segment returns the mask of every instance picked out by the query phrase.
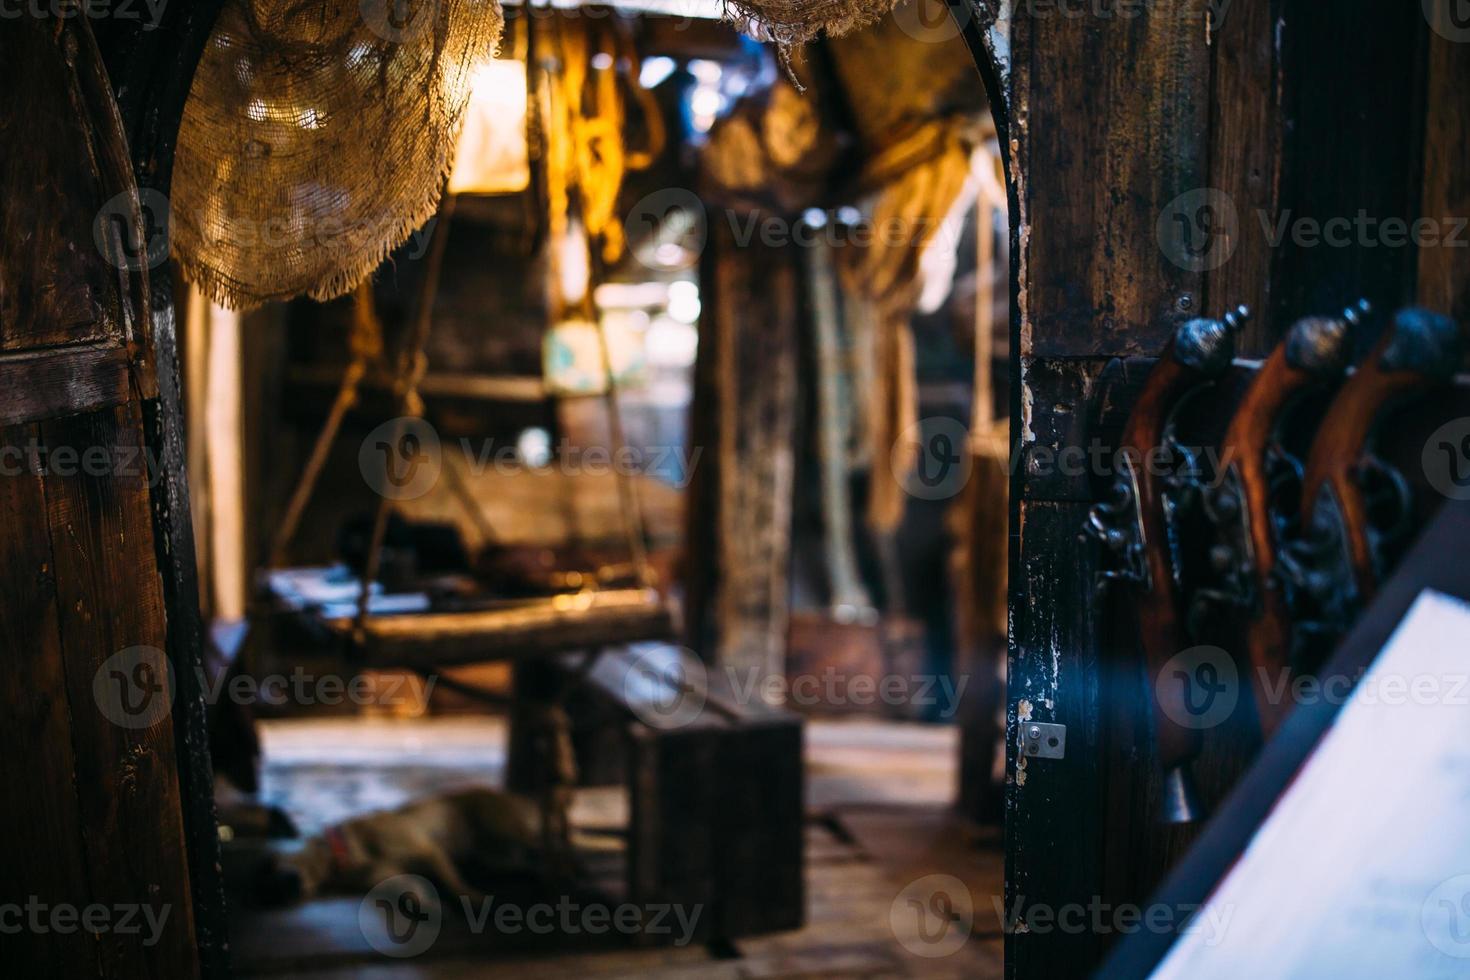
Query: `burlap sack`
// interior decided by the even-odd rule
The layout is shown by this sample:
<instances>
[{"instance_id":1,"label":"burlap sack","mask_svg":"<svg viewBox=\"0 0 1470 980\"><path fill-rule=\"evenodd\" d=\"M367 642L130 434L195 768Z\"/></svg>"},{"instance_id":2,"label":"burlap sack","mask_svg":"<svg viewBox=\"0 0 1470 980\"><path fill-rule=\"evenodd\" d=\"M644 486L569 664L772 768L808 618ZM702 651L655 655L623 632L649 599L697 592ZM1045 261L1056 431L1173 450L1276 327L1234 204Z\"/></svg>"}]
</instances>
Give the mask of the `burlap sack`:
<instances>
[{"instance_id":1,"label":"burlap sack","mask_svg":"<svg viewBox=\"0 0 1470 980\"><path fill-rule=\"evenodd\" d=\"M227 0L198 68L180 127L171 198L171 242L185 275L214 301L240 310L303 294L323 300L347 293L436 212L476 62L493 55L503 28L503 13L497 0Z\"/></svg>"}]
</instances>

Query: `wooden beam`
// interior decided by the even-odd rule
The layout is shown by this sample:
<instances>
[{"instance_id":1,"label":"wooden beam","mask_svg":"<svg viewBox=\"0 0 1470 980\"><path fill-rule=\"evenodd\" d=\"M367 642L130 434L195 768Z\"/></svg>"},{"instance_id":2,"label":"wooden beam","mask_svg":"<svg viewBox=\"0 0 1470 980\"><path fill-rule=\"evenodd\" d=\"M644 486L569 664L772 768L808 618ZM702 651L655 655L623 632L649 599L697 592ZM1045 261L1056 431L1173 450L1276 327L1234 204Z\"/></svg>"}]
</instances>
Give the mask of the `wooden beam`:
<instances>
[{"instance_id":1,"label":"wooden beam","mask_svg":"<svg viewBox=\"0 0 1470 980\"><path fill-rule=\"evenodd\" d=\"M669 639L674 631L669 606L652 590L631 589L593 593L584 608L550 600L507 610L370 617L364 622L363 663L380 668L415 667L432 668L535 656L606 645ZM346 637L351 621L336 623ZM579 604L581 597L565 597Z\"/></svg>"},{"instance_id":2,"label":"wooden beam","mask_svg":"<svg viewBox=\"0 0 1470 980\"><path fill-rule=\"evenodd\" d=\"M199 974L207 979L228 976L228 940L204 696L200 685L204 634L198 608L199 593L189 498L171 265L165 264L151 275L152 350L148 352L156 369L157 384L142 404L144 443L159 467L159 477L150 488L154 545L167 613L166 651L177 681L173 716L179 788L190 877ZM197 64L224 0L199 0L190 4L168 4L157 23L117 17L92 20L117 103L139 186L168 196L179 124Z\"/></svg>"},{"instance_id":3,"label":"wooden beam","mask_svg":"<svg viewBox=\"0 0 1470 980\"><path fill-rule=\"evenodd\" d=\"M1203 271L1174 257L1159 244L1159 216L1169 203L1207 185L1210 62L1203 1L1165 0L1129 16L1066 18L1017 6L1008 35L1008 93L997 103L1008 108L1008 183L1012 203L1013 349L1017 352L1012 445L1029 454L1042 431L1071 432L1086 414L1087 374L1055 370L1049 359L1156 353L1178 322L1201 312ZM1036 493L1025 466L1014 468L1011 594L1012 622L1008 702L1007 907L1085 905L1109 893L1105 859L1110 843L1104 790L1111 735L1101 723L1103 666L1121 654L1104 645L1099 610L1092 601L1092 564L1075 543L1087 509L1084 503L1052 503ZM1007 936L1007 975L1024 978L1085 975L1097 961L1106 939L1090 931L1066 936L1019 931ZM1028 721L1057 722L1068 726L1067 758L1023 762L1017 754L1020 726ZM1052 390L1037 382L1050 374L1069 381L1072 391Z\"/></svg>"},{"instance_id":4,"label":"wooden beam","mask_svg":"<svg viewBox=\"0 0 1470 980\"><path fill-rule=\"evenodd\" d=\"M713 324L719 390L715 453L717 460L717 566L715 662L743 673L753 669L758 677L784 676L789 603L789 571L795 461L799 260L794 248L740 247L729 222L717 221L710 224L708 246L713 252L713 300L705 307Z\"/></svg>"},{"instance_id":5,"label":"wooden beam","mask_svg":"<svg viewBox=\"0 0 1470 980\"><path fill-rule=\"evenodd\" d=\"M1470 230L1463 224L1470 215L1470 101L1461 96L1470 90L1470 44L1437 31L1431 33L1426 106L1422 216L1436 222L1438 245L1420 247L1418 265L1418 301L1427 307L1453 316L1462 323L1470 319Z\"/></svg>"}]
</instances>

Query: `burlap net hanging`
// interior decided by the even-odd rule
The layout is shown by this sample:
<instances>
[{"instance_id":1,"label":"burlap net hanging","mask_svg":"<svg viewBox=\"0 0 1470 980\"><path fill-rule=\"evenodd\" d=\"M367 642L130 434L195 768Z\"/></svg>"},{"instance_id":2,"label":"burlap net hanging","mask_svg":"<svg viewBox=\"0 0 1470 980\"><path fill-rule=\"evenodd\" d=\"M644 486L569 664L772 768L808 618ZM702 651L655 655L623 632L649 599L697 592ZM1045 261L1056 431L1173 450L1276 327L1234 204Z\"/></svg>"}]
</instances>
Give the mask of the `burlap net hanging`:
<instances>
[{"instance_id":1,"label":"burlap net hanging","mask_svg":"<svg viewBox=\"0 0 1470 980\"><path fill-rule=\"evenodd\" d=\"M742 31L758 39L772 41L779 45L784 56L792 47L807 43L822 34L840 36L872 24L890 12L898 0L724 0L726 15Z\"/></svg>"},{"instance_id":2,"label":"burlap net hanging","mask_svg":"<svg viewBox=\"0 0 1470 980\"><path fill-rule=\"evenodd\" d=\"M199 64L180 128L173 181L170 231L173 251L186 276L216 303L244 309L305 294L323 300L347 293L436 212L476 63L495 53L504 24L499 0L227 0Z\"/></svg>"}]
</instances>

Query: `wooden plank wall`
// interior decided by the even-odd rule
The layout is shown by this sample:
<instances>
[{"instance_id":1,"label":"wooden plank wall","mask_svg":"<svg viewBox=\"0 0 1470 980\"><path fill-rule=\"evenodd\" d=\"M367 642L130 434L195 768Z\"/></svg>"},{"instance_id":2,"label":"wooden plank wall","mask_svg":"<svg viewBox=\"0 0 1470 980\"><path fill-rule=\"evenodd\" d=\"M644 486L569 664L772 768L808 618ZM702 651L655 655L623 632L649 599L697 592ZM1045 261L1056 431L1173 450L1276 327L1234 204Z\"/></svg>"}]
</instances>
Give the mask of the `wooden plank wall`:
<instances>
[{"instance_id":1,"label":"wooden plank wall","mask_svg":"<svg viewBox=\"0 0 1470 980\"><path fill-rule=\"evenodd\" d=\"M70 732L54 585L48 577L50 546L48 529L43 521L20 521L0 537L0 582L7 600L0 608L0 648L7 652L5 668L0 674L0 697L15 731L31 738L30 750L0 752L0 778L6 787L29 787L26 830L9 827L0 842L0 864L8 895L35 895L47 904L72 899L70 883L83 881L86 873L82 863L80 817L74 794L37 792L53 783L57 773L73 774L77 767ZM98 973L95 956L84 946L54 933L32 938L25 951L9 953L17 967L29 966L38 972L48 966L59 975L80 976ZM42 479L38 477L0 479L0 514L44 514L46 509ZM0 430L0 446L24 446L34 434L34 426L20 425Z\"/></svg>"},{"instance_id":2,"label":"wooden plank wall","mask_svg":"<svg viewBox=\"0 0 1470 980\"><path fill-rule=\"evenodd\" d=\"M1390 247L1354 231L1342 247L1274 240L1280 219L1402 218L1466 212L1465 44L1430 43L1420 4L1316 3L1311 0L1157 0L1147 4L1085 5L1082 15L1063 16L1060 5L951 1L1002 119L1011 198L1013 395L1012 639L1010 661L1007 910L1141 901L1190 839L1190 832L1165 832L1146 817L1156 794L1139 660L1130 638L1114 636L1115 609L1093 591L1095 554L1076 537L1099 484L1089 473L1061 473L1048 464L1066 447L1088 448L1128 407L1096 405L1095 383L1111 359L1155 356L1179 321L1247 302L1257 314L1239 343L1242 356L1264 356L1296 316L1334 311L1362 293L1384 309L1413 298L1419 262L1419 294L1443 308L1465 304L1463 259L1445 249L1423 259L1408 245ZM1049 930L1007 936L1007 975L1024 979L1085 975L1116 936L1104 932ZM1018 723L1028 719L1068 725L1067 757L1055 762L1017 760Z\"/></svg>"},{"instance_id":3,"label":"wooden plank wall","mask_svg":"<svg viewBox=\"0 0 1470 980\"><path fill-rule=\"evenodd\" d=\"M84 907L98 903L110 909L142 904L166 919L158 943L141 934L30 931L7 938L8 960L26 975L44 975L63 962L76 965L67 975L186 977L197 974L192 905L186 862L171 714L144 707L144 728L120 722L101 695L113 682L110 658L137 646L163 649L165 632L161 580L154 558L140 412L135 402L91 413L7 427L0 444L12 460L35 444L53 453L104 448L113 460L135 460L98 473L57 463L39 474L26 469L0 479L7 533L1 536L0 644L7 652L4 704L15 750L3 754L0 777L17 794L0 845L7 899Z\"/></svg>"},{"instance_id":4,"label":"wooden plank wall","mask_svg":"<svg viewBox=\"0 0 1470 980\"><path fill-rule=\"evenodd\" d=\"M56 191L69 218L40 239L20 227L0 250L0 295L57 300L17 305L0 302L5 348L0 374L0 451L6 461L0 489L0 651L6 656L3 725L9 744L0 775L16 794L0 832L0 875L7 899L72 907L42 930L30 919L19 935L5 935L3 961L20 975L184 977L223 973L223 938L211 913L201 925L194 901L218 913L207 897L218 868L202 698L196 687L199 637L179 427L168 288L152 288L141 270L118 273L94 242L93 219L141 173L146 188L165 193L172 140L192 71L216 4L169 8L164 24L103 17L54 21L21 18L0 35L0 64L15 68L0 130L28 150L0 172L12 219ZM145 719L119 720L107 696L117 682L149 678L112 658L140 646L152 651L151 678L165 677L165 648L179 697L154 717L158 691L142 701ZM89 930L81 916L104 910L118 929ZM144 908L161 919L157 935L139 913ZM115 60L99 57L93 28ZM122 114L112 92L126 92Z\"/></svg>"}]
</instances>

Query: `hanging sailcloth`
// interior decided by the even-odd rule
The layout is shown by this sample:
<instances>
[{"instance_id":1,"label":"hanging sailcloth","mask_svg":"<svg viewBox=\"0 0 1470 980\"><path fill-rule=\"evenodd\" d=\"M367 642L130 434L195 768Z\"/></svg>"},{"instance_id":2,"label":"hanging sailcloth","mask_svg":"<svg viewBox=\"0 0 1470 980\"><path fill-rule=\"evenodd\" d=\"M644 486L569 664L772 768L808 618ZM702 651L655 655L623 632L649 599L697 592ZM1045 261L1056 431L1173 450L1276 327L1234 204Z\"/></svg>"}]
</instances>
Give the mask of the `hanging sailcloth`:
<instances>
[{"instance_id":1,"label":"hanging sailcloth","mask_svg":"<svg viewBox=\"0 0 1470 980\"><path fill-rule=\"evenodd\" d=\"M348 292L436 212L475 69L496 52L504 22L499 0L227 0L200 62L181 123L173 180L170 233L173 251L186 276L214 301L239 310L303 295L325 300Z\"/></svg>"}]
</instances>

